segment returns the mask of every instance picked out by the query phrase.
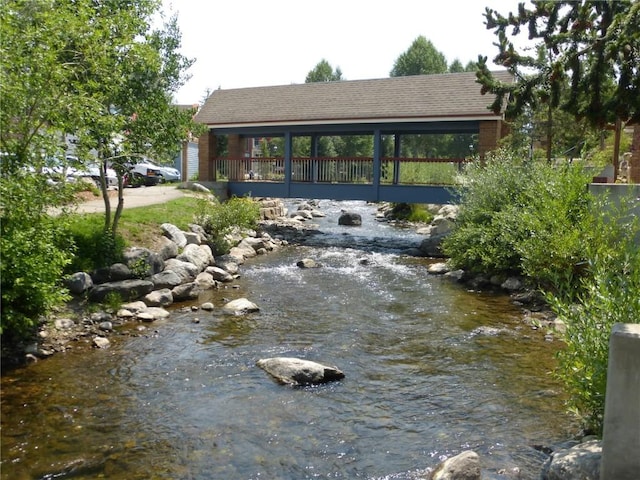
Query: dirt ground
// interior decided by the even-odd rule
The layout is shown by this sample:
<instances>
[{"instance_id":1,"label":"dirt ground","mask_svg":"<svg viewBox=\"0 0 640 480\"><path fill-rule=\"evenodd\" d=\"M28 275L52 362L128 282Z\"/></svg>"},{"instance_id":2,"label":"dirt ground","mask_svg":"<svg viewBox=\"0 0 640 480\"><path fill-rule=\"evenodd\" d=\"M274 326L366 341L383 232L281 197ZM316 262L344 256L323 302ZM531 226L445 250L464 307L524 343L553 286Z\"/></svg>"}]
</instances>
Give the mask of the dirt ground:
<instances>
[{"instance_id":1,"label":"dirt ground","mask_svg":"<svg viewBox=\"0 0 640 480\"><path fill-rule=\"evenodd\" d=\"M177 188L177 185L159 185L150 187L124 188L124 199L126 208L133 208L161 203L184 196L186 191ZM97 213L104 212L104 203L101 195L97 197L90 192L84 192L81 196L82 202L78 204L77 209L78 213ZM112 199L117 199L117 189L109 190L109 197Z\"/></svg>"}]
</instances>

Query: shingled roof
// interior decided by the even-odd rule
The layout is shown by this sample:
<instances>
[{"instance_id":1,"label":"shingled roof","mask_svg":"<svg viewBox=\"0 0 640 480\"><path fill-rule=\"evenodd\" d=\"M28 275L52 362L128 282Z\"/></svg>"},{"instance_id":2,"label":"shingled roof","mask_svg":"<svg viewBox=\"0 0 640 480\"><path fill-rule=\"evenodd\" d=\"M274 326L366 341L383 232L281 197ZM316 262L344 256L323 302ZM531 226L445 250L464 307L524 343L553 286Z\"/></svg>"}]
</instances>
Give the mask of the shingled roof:
<instances>
[{"instance_id":1,"label":"shingled roof","mask_svg":"<svg viewBox=\"0 0 640 480\"><path fill-rule=\"evenodd\" d=\"M434 121L500 119L487 108L492 101L490 96L481 95L479 85L474 72L420 75L379 79L310 83L222 90L213 91L194 119L215 128L267 125L305 125L339 123L411 122L429 122ZM501 81L512 81L511 75L505 71L493 73Z\"/></svg>"}]
</instances>

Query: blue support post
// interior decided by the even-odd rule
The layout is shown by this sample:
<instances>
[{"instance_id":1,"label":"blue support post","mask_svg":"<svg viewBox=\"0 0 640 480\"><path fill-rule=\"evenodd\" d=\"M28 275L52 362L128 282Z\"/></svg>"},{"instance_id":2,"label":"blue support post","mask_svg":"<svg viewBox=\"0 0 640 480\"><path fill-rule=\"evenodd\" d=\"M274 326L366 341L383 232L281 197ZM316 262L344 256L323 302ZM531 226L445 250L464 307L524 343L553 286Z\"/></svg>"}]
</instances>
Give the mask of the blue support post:
<instances>
[{"instance_id":1,"label":"blue support post","mask_svg":"<svg viewBox=\"0 0 640 480\"><path fill-rule=\"evenodd\" d=\"M292 163L291 159L292 155L292 136L290 131L286 131L284 135L284 172L285 176L284 179L286 187L287 192L287 196L290 197L291 188L292 170Z\"/></svg>"},{"instance_id":2,"label":"blue support post","mask_svg":"<svg viewBox=\"0 0 640 480\"><path fill-rule=\"evenodd\" d=\"M380 198L380 190L381 168L381 132L379 128L374 131L374 140L373 163L373 186L375 193L375 201L378 201Z\"/></svg>"}]
</instances>

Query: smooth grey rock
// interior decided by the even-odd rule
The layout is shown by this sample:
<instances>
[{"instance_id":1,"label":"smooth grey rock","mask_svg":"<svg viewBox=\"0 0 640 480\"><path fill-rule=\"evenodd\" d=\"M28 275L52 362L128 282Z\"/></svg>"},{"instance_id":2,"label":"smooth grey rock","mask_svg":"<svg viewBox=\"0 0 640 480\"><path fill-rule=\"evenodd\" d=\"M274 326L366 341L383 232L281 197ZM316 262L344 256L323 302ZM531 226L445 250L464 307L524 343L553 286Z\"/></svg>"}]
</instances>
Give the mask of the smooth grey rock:
<instances>
[{"instance_id":1,"label":"smooth grey rock","mask_svg":"<svg viewBox=\"0 0 640 480\"><path fill-rule=\"evenodd\" d=\"M174 272L178 276L180 280L179 284L185 283L192 282L196 277L199 272L198 267L192 263L174 258L165 261L165 270L170 270Z\"/></svg>"},{"instance_id":2,"label":"smooth grey rock","mask_svg":"<svg viewBox=\"0 0 640 480\"><path fill-rule=\"evenodd\" d=\"M93 342L94 346L95 346L102 349L107 348L110 346L110 342L107 338L99 336L97 336L93 338Z\"/></svg>"},{"instance_id":3,"label":"smooth grey rock","mask_svg":"<svg viewBox=\"0 0 640 480\"><path fill-rule=\"evenodd\" d=\"M219 267L233 275L237 274L239 270L239 264L237 263L235 258L228 255L222 255L224 256L215 257L215 266Z\"/></svg>"},{"instance_id":4,"label":"smooth grey rock","mask_svg":"<svg viewBox=\"0 0 640 480\"><path fill-rule=\"evenodd\" d=\"M188 244L184 249L182 253L177 256L177 260L190 263L197 267L198 273L204 270L213 260L210 250L208 251L199 245L193 244Z\"/></svg>"},{"instance_id":5,"label":"smooth grey rock","mask_svg":"<svg viewBox=\"0 0 640 480\"><path fill-rule=\"evenodd\" d=\"M180 248L184 248L187 244L187 240L183 232L176 226L172 224L168 223L162 223L161 228L165 236L166 236L175 243Z\"/></svg>"},{"instance_id":6,"label":"smooth grey rock","mask_svg":"<svg viewBox=\"0 0 640 480\"><path fill-rule=\"evenodd\" d=\"M204 271L211 275L214 280L222 282L230 282L234 280L234 276L227 271L217 266L210 266Z\"/></svg>"},{"instance_id":7,"label":"smooth grey rock","mask_svg":"<svg viewBox=\"0 0 640 480\"><path fill-rule=\"evenodd\" d=\"M571 480L575 479L586 480L600 480L600 465L602 453L602 446L600 440L594 440L585 442L568 449L564 449L553 452L543 467L541 475L541 480Z\"/></svg>"},{"instance_id":8,"label":"smooth grey rock","mask_svg":"<svg viewBox=\"0 0 640 480\"><path fill-rule=\"evenodd\" d=\"M441 463L431 475L431 480L481 480L480 458L476 452L468 450L448 459Z\"/></svg>"},{"instance_id":9,"label":"smooth grey rock","mask_svg":"<svg viewBox=\"0 0 640 480\"><path fill-rule=\"evenodd\" d=\"M165 261L171 258L175 258L179 254L179 250L178 245L166 236L159 237L159 245L157 248L158 254L164 262Z\"/></svg>"},{"instance_id":10,"label":"smooth grey rock","mask_svg":"<svg viewBox=\"0 0 640 480\"><path fill-rule=\"evenodd\" d=\"M212 311L214 310L214 306L213 303L209 302L206 302L202 304L200 308L203 310L208 311Z\"/></svg>"},{"instance_id":11,"label":"smooth grey rock","mask_svg":"<svg viewBox=\"0 0 640 480\"><path fill-rule=\"evenodd\" d=\"M343 212L339 218L338 223L339 225L352 226L362 226L362 218L360 214L352 212Z\"/></svg>"},{"instance_id":12,"label":"smooth grey rock","mask_svg":"<svg viewBox=\"0 0 640 480\"><path fill-rule=\"evenodd\" d=\"M501 285L502 288L509 291L513 291L520 290L522 287L522 280L517 277L508 277Z\"/></svg>"},{"instance_id":13,"label":"smooth grey rock","mask_svg":"<svg viewBox=\"0 0 640 480\"><path fill-rule=\"evenodd\" d=\"M136 247L128 248L124 253L124 255L126 266L130 269L133 276L140 278L148 277L160 272L164 269L164 262L160 256L160 255L146 248Z\"/></svg>"},{"instance_id":14,"label":"smooth grey rock","mask_svg":"<svg viewBox=\"0 0 640 480\"><path fill-rule=\"evenodd\" d=\"M279 383L291 385L307 385L324 383L343 379L345 374L335 366L330 366L307 360L289 357L276 357L274 358L261 359L257 361L256 365L264 370L277 380Z\"/></svg>"},{"instance_id":15,"label":"smooth grey rock","mask_svg":"<svg viewBox=\"0 0 640 480\"><path fill-rule=\"evenodd\" d=\"M259 311L259 307L254 303L245 298L238 298L227 303L223 306L223 310L229 313L239 314L243 314L255 312Z\"/></svg>"},{"instance_id":16,"label":"smooth grey rock","mask_svg":"<svg viewBox=\"0 0 640 480\"><path fill-rule=\"evenodd\" d=\"M431 274L444 274L450 271L450 269L447 263L445 262L438 262L432 264L427 267L427 272Z\"/></svg>"},{"instance_id":17,"label":"smooth grey rock","mask_svg":"<svg viewBox=\"0 0 640 480\"><path fill-rule=\"evenodd\" d=\"M214 288L217 286L216 282L211 274L207 272L202 272L196 277L195 282L196 286L201 290L209 290Z\"/></svg>"},{"instance_id":18,"label":"smooth grey rock","mask_svg":"<svg viewBox=\"0 0 640 480\"><path fill-rule=\"evenodd\" d=\"M75 322L71 319L65 318L55 319L54 324L55 328L59 330L69 329L75 326Z\"/></svg>"},{"instance_id":19,"label":"smooth grey rock","mask_svg":"<svg viewBox=\"0 0 640 480\"><path fill-rule=\"evenodd\" d=\"M165 269L165 270L152 276L151 279L154 285L154 288L159 290L166 288L172 288L176 286L181 284L183 279L174 271L170 269Z\"/></svg>"},{"instance_id":20,"label":"smooth grey rock","mask_svg":"<svg viewBox=\"0 0 640 480\"><path fill-rule=\"evenodd\" d=\"M304 258L297 262L296 265L300 268L304 269L311 268L317 268L321 267L321 264L310 258Z\"/></svg>"},{"instance_id":21,"label":"smooth grey rock","mask_svg":"<svg viewBox=\"0 0 640 480\"><path fill-rule=\"evenodd\" d=\"M137 313L137 318L142 321L151 322L156 320L168 318L171 315L168 311L160 307L149 307Z\"/></svg>"},{"instance_id":22,"label":"smooth grey rock","mask_svg":"<svg viewBox=\"0 0 640 480\"><path fill-rule=\"evenodd\" d=\"M76 272L69 277L66 282L67 287L72 295L81 295L93 287L93 281L91 277L88 273L84 272Z\"/></svg>"},{"instance_id":23,"label":"smooth grey rock","mask_svg":"<svg viewBox=\"0 0 640 480\"><path fill-rule=\"evenodd\" d=\"M149 307L162 307L170 305L173 303L173 298L172 291L166 287L162 289L153 291L143 297L143 302Z\"/></svg>"},{"instance_id":24,"label":"smooth grey rock","mask_svg":"<svg viewBox=\"0 0 640 480\"><path fill-rule=\"evenodd\" d=\"M198 288L194 282L190 282L174 287L172 290L172 294L175 301L185 301L194 299L198 298Z\"/></svg>"},{"instance_id":25,"label":"smooth grey rock","mask_svg":"<svg viewBox=\"0 0 640 480\"><path fill-rule=\"evenodd\" d=\"M142 297L153 290L154 286L152 282L147 280L136 280L132 279L118 282L110 282L95 286L89 293L89 299L94 302L101 302L105 300L107 296L111 293L118 295L122 300L127 301L138 299Z\"/></svg>"},{"instance_id":26,"label":"smooth grey rock","mask_svg":"<svg viewBox=\"0 0 640 480\"><path fill-rule=\"evenodd\" d=\"M427 257L442 258L445 256L441 248L442 241L446 238L445 234L441 235L431 235L423 240L420 245L419 248Z\"/></svg>"}]
</instances>

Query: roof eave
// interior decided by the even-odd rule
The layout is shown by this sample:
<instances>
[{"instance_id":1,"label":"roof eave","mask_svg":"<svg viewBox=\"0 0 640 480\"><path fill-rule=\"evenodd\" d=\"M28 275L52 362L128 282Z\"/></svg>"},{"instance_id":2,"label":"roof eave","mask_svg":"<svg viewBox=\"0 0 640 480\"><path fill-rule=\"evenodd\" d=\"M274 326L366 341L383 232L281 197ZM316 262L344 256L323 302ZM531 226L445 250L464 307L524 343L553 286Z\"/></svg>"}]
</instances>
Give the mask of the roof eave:
<instances>
[{"instance_id":1,"label":"roof eave","mask_svg":"<svg viewBox=\"0 0 640 480\"><path fill-rule=\"evenodd\" d=\"M223 128L227 129L232 128L278 127L297 126L331 125L370 124L423 123L445 122L460 121L496 121L504 119L503 115L496 115L491 112L485 115L457 116L425 117L412 117L347 119L315 120L275 121L257 122L216 123L206 123L208 129Z\"/></svg>"}]
</instances>

